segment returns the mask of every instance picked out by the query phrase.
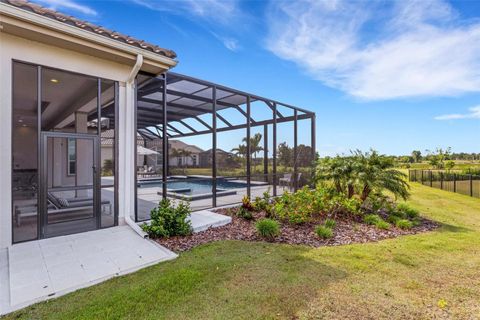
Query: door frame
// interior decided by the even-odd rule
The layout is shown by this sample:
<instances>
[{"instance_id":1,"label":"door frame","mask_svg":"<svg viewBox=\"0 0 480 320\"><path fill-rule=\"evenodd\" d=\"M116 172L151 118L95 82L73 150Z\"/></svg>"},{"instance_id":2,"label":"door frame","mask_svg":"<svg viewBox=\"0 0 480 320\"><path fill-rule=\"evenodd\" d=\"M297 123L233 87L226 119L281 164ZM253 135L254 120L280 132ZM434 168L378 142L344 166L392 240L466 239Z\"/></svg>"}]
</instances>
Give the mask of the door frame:
<instances>
[{"instance_id":1,"label":"door frame","mask_svg":"<svg viewBox=\"0 0 480 320\"><path fill-rule=\"evenodd\" d=\"M70 189L80 190L85 189L92 189L93 197L93 218L95 227L93 230L101 229L101 175L99 169L101 171L99 150L100 142L97 134L77 133L46 131L40 131L40 164L39 187L39 214L40 231L39 238L47 238L53 236L59 236L62 234L55 234L49 235L47 230L49 225L48 220L47 198L48 188L48 138L81 139L87 139L92 141L93 165L93 183L91 187L82 186L78 187L66 187ZM65 225L73 225L84 219L74 219L76 220L54 223ZM86 230L80 230L77 232L83 232Z\"/></svg>"}]
</instances>

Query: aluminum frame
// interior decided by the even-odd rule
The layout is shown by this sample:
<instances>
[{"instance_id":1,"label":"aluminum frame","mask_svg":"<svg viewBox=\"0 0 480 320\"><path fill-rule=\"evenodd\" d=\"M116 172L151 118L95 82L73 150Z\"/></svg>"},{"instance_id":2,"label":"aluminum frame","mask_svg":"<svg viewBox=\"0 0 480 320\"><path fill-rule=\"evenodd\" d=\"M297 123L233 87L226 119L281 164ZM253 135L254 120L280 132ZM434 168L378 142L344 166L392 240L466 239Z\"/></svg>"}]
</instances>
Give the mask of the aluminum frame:
<instances>
[{"instance_id":1,"label":"aluminum frame","mask_svg":"<svg viewBox=\"0 0 480 320\"><path fill-rule=\"evenodd\" d=\"M223 132L241 129L246 129L246 144L247 150L246 163L247 196L251 196L251 158L250 147L251 127L264 126L264 139L268 139L268 126L272 125L272 172L268 172L268 159L264 159L264 171L265 179L272 174L273 196L277 195L278 180L277 175L277 123L294 122L294 144L293 148L294 162L293 189L298 190L298 169L297 165L298 147L298 120L311 120L311 158L315 159L316 152L315 127L316 117L314 112L291 105L193 77L172 72L167 72L159 76L140 73L147 79L136 85L136 99L135 103L136 131L140 136L150 140L161 138L163 147L162 194L163 199L167 197L168 164L168 139L188 137L206 134L212 134L212 207L217 207L217 155L217 136L219 132ZM262 101L273 112L270 119L256 121L251 114L252 102ZM235 125L217 112L229 108L237 110L239 117L246 118L244 123ZM279 106L293 111L293 116L285 116L278 110ZM198 116L211 113L212 126ZM201 128L195 128L186 122L185 119L193 119ZM178 122L190 131L183 131L170 122ZM268 144L264 143L264 158L268 153ZM137 206L135 206L135 219L139 222ZM190 86L189 91L181 87L179 83ZM222 121L226 126L218 127L218 120ZM135 183L135 198L137 203L137 183ZM155 127L159 134L152 132L151 127ZM238 104L231 102L235 99L243 102ZM220 90L225 96L219 95ZM242 104L247 110L241 109Z\"/></svg>"}]
</instances>

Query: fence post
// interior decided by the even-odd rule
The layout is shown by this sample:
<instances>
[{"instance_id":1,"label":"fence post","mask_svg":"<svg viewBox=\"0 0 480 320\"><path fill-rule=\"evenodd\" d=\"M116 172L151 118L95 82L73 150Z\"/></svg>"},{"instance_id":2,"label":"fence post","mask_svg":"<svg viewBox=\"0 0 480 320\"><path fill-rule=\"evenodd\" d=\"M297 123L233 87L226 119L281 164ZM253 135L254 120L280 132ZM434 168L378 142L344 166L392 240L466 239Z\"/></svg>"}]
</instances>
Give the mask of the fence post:
<instances>
[{"instance_id":1,"label":"fence post","mask_svg":"<svg viewBox=\"0 0 480 320\"><path fill-rule=\"evenodd\" d=\"M456 187L456 175L454 172L453 177L453 185L454 189L453 192L455 193L457 188Z\"/></svg>"},{"instance_id":2,"label":"fence post","mask_svg":"<svg viewBox=\"0 0 480 320\"><path fill-rule=\"evenodd\" d=\"M470 189L470 196L473 197L473 179L472 174L469 175Z\"/></svg>"},{"instance_id":3,"label":"fence post","mask_svg":"<svg viewBox=\"0 0 480 320\"><path fill-rule=\"evenodd\" d=\"M421 173L421 182L423 185L424 179L424 170L422 170Z\"/></svg>"},{"instance_id":4,"label":"fence post","mask_svg":"<svg viewBox=\"0 0 480 320\"><path fill-rule=\"evenodd\" d=\"M433 171L430 171L430 187L433 187Z\"/></svg>"},{"instance_id":5,"label":"fence post","mask_svg":"<svg viewBox=\"0 0 480 320\"><path fill-rule=\"evenodd\" d=\"M440 185L442 191L443 189L443 172L440 172Z\"/></svg>"}]
</instances>

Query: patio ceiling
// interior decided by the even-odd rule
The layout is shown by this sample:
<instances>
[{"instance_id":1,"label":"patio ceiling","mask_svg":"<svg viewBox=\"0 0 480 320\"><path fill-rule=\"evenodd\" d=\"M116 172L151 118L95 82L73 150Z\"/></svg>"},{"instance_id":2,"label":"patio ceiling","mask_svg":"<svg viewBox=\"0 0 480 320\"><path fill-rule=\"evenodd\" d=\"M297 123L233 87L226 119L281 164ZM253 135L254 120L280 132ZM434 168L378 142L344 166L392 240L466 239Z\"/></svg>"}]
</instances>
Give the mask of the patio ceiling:
<instances>
[{"instance_id":1,"label":"patio ceiling","mask_svg":"<svg viewBox=\"0 0 480 320\"><path fill-rule=\"evenodd\" d=\"M248 93L180 74L170 72L166 74L167 136L173 138L212 133L213 129L210 118L203 116L213 113L214 105L213 95L215 90L216 97L215 102L216 116L218 123L222 123L222 127L217 127L215 131L225 131L246 128L248 115L246 109L247 99L251 105L256 102L263 103L265 108L269 108L272 114L268 119L256 119L250 114L249 126L257 126L290 121L294 121L294 116L285 116L276 108L280 106L296 111L296 116L298 120L312 117L313 112ZM137 103L137 133L143 137L150 140L162 137L163 127L163 85L165 80L162 76L156 77L151 77L141 74L138 78ZM227 109L234 110L235 113L230 112L228 117L218 112ZM242 124L235 124L233 117L242 119ZM273 112L277 113L274 121Z\"/></svg>"}]
</instances>

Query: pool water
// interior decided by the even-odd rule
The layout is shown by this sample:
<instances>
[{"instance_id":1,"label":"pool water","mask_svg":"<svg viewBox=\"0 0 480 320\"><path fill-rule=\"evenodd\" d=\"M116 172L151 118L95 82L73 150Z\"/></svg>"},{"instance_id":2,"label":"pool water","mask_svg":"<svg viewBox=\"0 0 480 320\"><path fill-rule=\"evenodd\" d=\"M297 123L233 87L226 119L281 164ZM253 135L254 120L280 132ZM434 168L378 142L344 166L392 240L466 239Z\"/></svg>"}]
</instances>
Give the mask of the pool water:
<instances>
[{"instance_id":1,"label":"pool water","mask_svg":"<svg viewBox=\"0 0 480 320\"><path fill-rule=\"evenodd\" d=\"M184 179L180 180L167 181L167 188L169 192L179 193L185 195L190 195L207 194L212 193L212 180L193 180ZM219 179L217 181L217 190L225 190L243 188L247 188L247 183L237 182ZM146 184L140 183L142 187L160 187L163 185L160 183L150 183Z\"/></svg>"}]
</instances>

